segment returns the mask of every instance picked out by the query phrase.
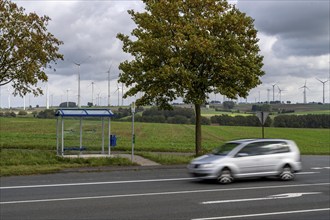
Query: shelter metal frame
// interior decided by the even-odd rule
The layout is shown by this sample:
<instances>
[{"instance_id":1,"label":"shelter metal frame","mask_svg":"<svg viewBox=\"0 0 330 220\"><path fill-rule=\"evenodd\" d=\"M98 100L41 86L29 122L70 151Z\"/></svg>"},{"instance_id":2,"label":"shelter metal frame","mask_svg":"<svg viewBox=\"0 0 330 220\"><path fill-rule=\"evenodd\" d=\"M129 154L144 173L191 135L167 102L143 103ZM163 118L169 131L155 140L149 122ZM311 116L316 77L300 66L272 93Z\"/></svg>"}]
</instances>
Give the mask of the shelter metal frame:
<instances>
[{"instance_id":1,"label":"shelter metal frame","mask_svg":"<svg viewBox=\"0 0 330 220\"><path fill-rule=\"evenodd\" d=\"M111 132L111 117L114 117L114 113L109 109L57 109L55 115L57 118L56 139L57 155L60 156L64 156L64 118L79 118L80 122L79 149L80 153L83 149L82 144L83 131L82 133L83 122L82 124L83 118L96 117L100 117L102 121L102 154L104 154L105 135L104 131L105 125L105 120L103 119L107 118L108 120L108 154L110 157L111 151L110 140Z\"/></svg>"}]
</instances>

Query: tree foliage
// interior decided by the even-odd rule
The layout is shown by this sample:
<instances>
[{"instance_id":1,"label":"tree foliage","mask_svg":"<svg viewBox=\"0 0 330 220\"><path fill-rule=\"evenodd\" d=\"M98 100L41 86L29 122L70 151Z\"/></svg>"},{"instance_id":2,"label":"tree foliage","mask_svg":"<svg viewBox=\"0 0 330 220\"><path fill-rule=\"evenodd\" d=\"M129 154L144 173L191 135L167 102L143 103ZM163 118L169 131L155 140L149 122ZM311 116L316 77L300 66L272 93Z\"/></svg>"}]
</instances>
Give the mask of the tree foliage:
<instances>
[{"instance_id":1,"label":"tree foliage","mask_svg":"<svg viewBox=\"0 0 330 220\"><path fill-rule=\"evenodd\" d=\"M37 85L38 81L44 82L48 80L45 70L48 68L53 68L49 64L55 62L59 59L63 59L63 55L58 53L59 47L62 43L61 41L54 37L51 33L47 32L47 26L50 19L48 16L39 17L36 13L32 13L26 14L24 8L20 7L8 0L2 0L0 3L0 86L2 86L10 83L14 89L14 95L19 94L21 97L27 93L33 93L34 95L38 95L42 94L42 89Z\"/></svg>"},{"instance_id":2,"label":"tree foliage","mask_svg":"<svg viewBox=\"0 0 330 220\"><path fill-rule=\"evenodd\" d=\"M133 60L122 62L119 67L122 72L119 81L130 87L125 96L133 96L142 91L144 95L136 101L138 105L155 104L161 108L170 108L170 102L182 97L186 103L194 104L196 116L196 154L201 153L201 106L208 98L208 94L213 92L225 95L229 98L235 99L237 96L246 97L250 89L261 83L259 77L263 75L262 66L263 57L259 55L257 32L254 27L252 19L224 0L161 0L157 1L151 0L144 0L146 12L128 11L137 26L131 33L134 38L120 33L116 36L123 42L123 50L133 56Z\"/></svg>"}]
</instances>

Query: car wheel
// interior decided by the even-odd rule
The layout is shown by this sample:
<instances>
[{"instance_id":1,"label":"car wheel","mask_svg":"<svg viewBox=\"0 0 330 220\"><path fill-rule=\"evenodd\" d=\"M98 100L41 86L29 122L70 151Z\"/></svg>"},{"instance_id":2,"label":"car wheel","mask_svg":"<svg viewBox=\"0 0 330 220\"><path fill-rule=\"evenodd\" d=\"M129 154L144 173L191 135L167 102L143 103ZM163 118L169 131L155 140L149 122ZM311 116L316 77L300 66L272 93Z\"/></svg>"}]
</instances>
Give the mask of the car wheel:
<instances>
[{"instance_id":1,"label":"car wheel","mask_svg":"<svg viewBox=\"0 0 330 220\"><path fill-rule=\"evenodd\" d=\"M222 184L228 184L232 182L233 182L234 179L233 179L231 171L227 168L224 169L220 172L218 178L217 176L217 181Z\"/></svg>"},{"instance_id":2,"label":"car wheel","mask_svg":"<svg viewBox=\"0 0 330 220\"><path fill-rule=\"evenodd\" d=\"M279 175L280 179L286 181L293 180L295 176L290 166L289 165L285 165L287 166L284 166L280 174Z\"/></svg>"}]
</instances>

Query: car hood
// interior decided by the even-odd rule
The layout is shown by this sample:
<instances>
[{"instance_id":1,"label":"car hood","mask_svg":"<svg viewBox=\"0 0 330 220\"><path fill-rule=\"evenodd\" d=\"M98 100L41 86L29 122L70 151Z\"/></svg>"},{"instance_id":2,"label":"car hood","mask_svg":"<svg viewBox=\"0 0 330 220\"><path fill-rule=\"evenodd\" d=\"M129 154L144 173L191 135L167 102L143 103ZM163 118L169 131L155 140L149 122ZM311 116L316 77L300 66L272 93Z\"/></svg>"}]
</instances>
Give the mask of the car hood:
<instances>
[{"instance_id":1,"label":"car hood","mask_svg":"<svg viewBox=\"0 0 330 220\"><path fill-rule=\"evenodd\" d=\"M226 157L226 156L221 155L207 154L209 155L204 155L193 160L192 163L194 164L198 164L213 163Z\"/></svg>"}]
</instances>

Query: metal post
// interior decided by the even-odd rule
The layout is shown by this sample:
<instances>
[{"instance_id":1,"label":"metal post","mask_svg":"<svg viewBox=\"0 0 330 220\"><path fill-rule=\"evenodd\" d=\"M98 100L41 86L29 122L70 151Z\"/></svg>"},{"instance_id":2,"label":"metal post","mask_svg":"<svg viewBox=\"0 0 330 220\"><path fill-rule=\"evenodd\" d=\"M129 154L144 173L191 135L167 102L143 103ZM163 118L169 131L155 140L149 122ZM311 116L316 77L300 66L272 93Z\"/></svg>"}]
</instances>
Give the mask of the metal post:
<instances>
[{"instance_id":1,"label":"metal post","mask_svg":"<svg viewBox=\"0 0 330 220\"><path fill-rule=\"evenodd\" d=\"M110 125L111 121L110 116L108 119L108 154L110 157L111 151L110 141L111 129L110 131L111 127Z\"/></svg>"},{"instance_id":2,"label":"metal post","mask_svg":"<svg viewBox=\"0 0 330 220\"><path fill-rule=\"evenodd\" d=\"M80 154L82 151L82 117L80 117L80 144L79 146L80 150Z\"/></svg>"},{"instance_id":3,"label":"metal post","mask_svg":"<svg viewBox=\"0 0 330 220\"><path fill-rule=\"evenodd\" d=\"M133 163L134 159L134 150L135 140L134 125L134 121L135 107L135 103L133 102L131 106L132 116L132 151L131 160Z\"/></svg>"},{"instance_id":4,"label":"metal post","mask_svg":"<svg viewBox=\"0 0 330 220\"><path fill-rule=\"evenodd\" d=\"M105 137L104 132L104 117L102 117L102 154L104 154L104 135Z\"/></svg>"},{"instance_id":5,"label":"metal post","mask_svg":"<svg viewBox=\"0 0 330 220\"><path fill-rule=\"evenodd\" d=\"M61 136L62 134L61 139L61 154L63 157L64 153L64 120L62 116L61 119L62 121L61 125L62 123L62 127Z\"/></svg>"},{"instance_id":6,"label":"metal post","mask_svg":"<svg viewBox=\"0 0 330 220\"><path fill-rule=\"evenodd\" d=\"M59 154L59 131L57 130L59 130L58 126L59 128L59 120L57 116L56 125L56 147L57 157Z\"/></svg>"},{"instance_id":7,"label":"metal post","mask_svg":"<svg viewBox=\"0 0 330 220\"><path fill-rule=\"evenodd\" d=\"M264 113L262 110L261 114L262 122L262 137L264 140L264 124L265 122Z\"/></svg>"}]
</instances>

